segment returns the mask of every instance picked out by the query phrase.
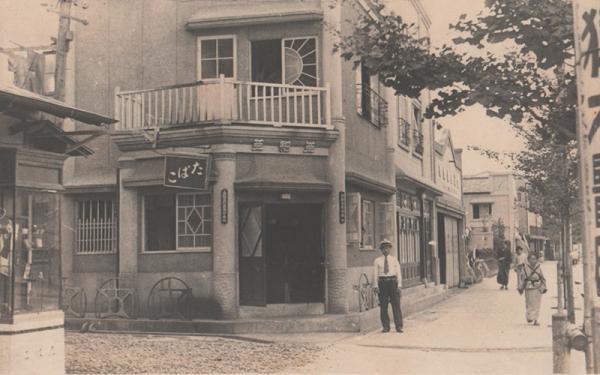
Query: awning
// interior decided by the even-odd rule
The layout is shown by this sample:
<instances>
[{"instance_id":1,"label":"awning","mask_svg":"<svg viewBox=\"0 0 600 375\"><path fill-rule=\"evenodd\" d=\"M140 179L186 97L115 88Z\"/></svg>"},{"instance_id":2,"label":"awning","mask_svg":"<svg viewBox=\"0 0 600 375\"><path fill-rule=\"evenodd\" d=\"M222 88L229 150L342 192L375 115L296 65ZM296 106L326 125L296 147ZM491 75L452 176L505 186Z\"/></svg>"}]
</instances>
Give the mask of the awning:
<instances>
[{"instance_id":1,"label":"awning","mask_svg":"<svg viewBox=\"0 0 600 375\"><path fill-rule=\"evenodd\" d=\"M83 110L70 106L63 102L47 97L13 86L2 85L0 88L0 109L11 109L20 107L26 110L36 111L40 111L62 118L69 118L89 124L95 125L110 124L117 122L117 120L98 114L88 111Z\"/></svg>"},{"instance_id":2,"label":"awning","mask_svg":"<svg viewBox=\"0 0 600 375\"><path fill-rule=\"evenodd\" d=\"M237 2L218 2L218 4L213 6L205 6L191 17L186 24L187 29L192 30L208 29L219 27L244 26L278 23L285 23L303 21L321 21L323 18L323 11L321 10L319 2L271 2L253 2L251 6L244 2L243 3Z\"/></svg>"},{"instance_id":3,"label":"awning","mask_svg":"<svg viewBox=\"0 0 600 375\"><path fill-rule=\"evenodd\" d=\"M92 149L80 144L77 140L65 133L61 128L57 126L49 120L41 120L32 122L21 122L12 126L18 129L17 131L24 131L27 135L28 141L33 143L39 149L52 152L61 153L72 156L89 156L94 153Z\"/></svg>"}]
</instances>

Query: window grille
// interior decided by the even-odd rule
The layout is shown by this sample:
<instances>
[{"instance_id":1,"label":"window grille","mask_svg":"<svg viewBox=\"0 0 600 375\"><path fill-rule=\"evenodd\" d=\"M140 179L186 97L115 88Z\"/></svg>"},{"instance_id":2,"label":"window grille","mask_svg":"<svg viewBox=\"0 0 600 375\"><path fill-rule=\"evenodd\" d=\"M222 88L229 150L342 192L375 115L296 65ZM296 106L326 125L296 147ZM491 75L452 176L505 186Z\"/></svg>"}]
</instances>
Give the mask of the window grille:
<instances>
[{"instance_id":1,"label":"window grille","mask_svg":"<svg viewBox=\"0 0 600 375\"><path fill-rule=\"evenodd\" d=\"M77 201L76 229L76 254L107 254L116 252L117 238L117 224L118 222L115 201L111 199L92 199Z\"/></svg>"}]
</instances>

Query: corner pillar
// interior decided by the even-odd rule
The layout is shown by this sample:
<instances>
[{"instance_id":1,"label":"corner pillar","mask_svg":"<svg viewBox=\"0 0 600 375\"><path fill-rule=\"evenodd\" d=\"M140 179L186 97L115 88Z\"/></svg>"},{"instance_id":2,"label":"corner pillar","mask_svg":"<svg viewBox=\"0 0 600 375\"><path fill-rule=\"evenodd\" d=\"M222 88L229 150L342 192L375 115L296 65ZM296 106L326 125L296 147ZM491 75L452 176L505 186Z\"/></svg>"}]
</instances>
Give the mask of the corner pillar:
<instances>
[{"instance_id":1,"label":"corner pillar","mask_svg":"<svg viewBox=\"0 0 600 375\"><path fill-rule=\"evenodd\" d=\"M141 246L138 239L140 238L136 230L124 230L125 227L134 228L139 227L140 198L138 190L131 188L125 188L122 182L129 177L132 177L135 171L135 161L131 160L121 160L118 172L118 205L119 223L128 223L127 226L120 224L120 228L118 231L118 257L116 267L116 272L119 278L126 282L120 287L135 287L138 264L138 256Z\"/></svg>"},{"instance_id":2,"label":"corner pillar","mask_svg":"<svg viewBox=\"0 0 600 375\"><path fill-rule=\"evenodd\" d=\"M235 222L235 195L234 186L236 171L236 158L234 152L223 151L213 154L215 167L218 177L213 189L213 280L214 297L220 309L218 316L223 319L234 319L238 317L238 275L236 267L237 261ZM221 219L222 209L226 211L227 220L224 224Z\"/></svg>"}]
</instances>

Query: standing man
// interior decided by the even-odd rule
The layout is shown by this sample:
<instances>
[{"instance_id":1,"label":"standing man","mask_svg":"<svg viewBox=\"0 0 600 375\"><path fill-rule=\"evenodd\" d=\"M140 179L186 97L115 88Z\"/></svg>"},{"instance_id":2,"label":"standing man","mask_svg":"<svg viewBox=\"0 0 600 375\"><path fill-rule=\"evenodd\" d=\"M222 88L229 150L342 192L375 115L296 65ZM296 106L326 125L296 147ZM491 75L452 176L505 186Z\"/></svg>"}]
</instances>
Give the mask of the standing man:
<instances>
[{"instance_id":1,"label":"standing man","mask_svg":"<svg viewBox=\"0 0 600 375\"><path fill-rule=\"evenodd\" d=\"M388 312L388 303L391 303L395 327L397 332L403 332L403 323L400 305L400 298L402 281L400 265L397 259L393 256L389 254L393 244L389 240L385 239L380 243L379 248L383 255L375 259L374 263L373 280L376 284L374 291L378 293L380 304L380 315L383 328L383 332L390 332L390 324Z\"/></svg>"}]
</instances>

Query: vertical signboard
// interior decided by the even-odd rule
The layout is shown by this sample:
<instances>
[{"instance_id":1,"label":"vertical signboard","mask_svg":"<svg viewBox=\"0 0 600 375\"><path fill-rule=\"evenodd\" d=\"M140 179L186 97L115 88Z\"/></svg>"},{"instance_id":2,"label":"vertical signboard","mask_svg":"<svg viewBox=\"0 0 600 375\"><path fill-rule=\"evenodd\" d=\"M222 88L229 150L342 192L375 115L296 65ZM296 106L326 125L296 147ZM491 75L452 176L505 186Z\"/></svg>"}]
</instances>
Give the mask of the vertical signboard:
<instances>
[{"instance_id":1,"label":"vertical signboard","mask_svg":"<svg viewBox=\"0 0 600 375\"><path fill-rule=\"evenodd\" d=\"M584 259L593 264L589 267L595 267L596 286L588 282L586 294L590 295L594 293L593 287L600 291L600 270L598 269L600 253L600 88L600 0L573 0L575 59L576 63L578 108L577 129L577 138L580 156L580 162L581 194L583 207L584 225L583 231ZM592 274L594 269L585 266L584 277L589 280L585 273Z\"/></svg>"}]
</instances>

